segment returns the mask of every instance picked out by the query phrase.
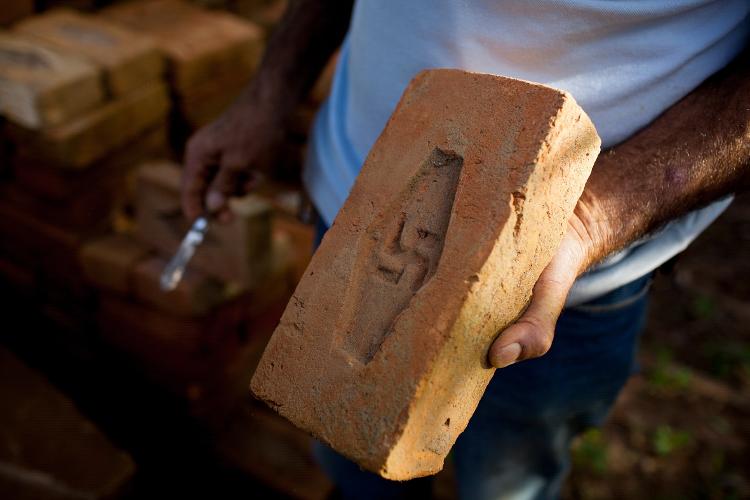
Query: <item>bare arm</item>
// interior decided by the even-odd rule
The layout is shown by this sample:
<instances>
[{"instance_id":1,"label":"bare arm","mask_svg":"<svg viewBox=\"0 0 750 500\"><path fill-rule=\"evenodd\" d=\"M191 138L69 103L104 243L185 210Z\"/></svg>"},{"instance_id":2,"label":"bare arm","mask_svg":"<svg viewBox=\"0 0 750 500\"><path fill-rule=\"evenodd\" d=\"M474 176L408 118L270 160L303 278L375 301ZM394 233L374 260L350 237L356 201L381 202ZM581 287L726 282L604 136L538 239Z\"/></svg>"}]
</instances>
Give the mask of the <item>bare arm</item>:
<instances>
[{"instance_id":1,"label":"bare arm","mask_svg":"<svg viewBox=\"0 0 750 500\"><path fill-rule=\"evenodd\" d=\"M187 143L182 193L183 210L189 219L193 219L206 210L223 212L227 198L242 189L241 185L250 168L270 146L280 138L286 120L299 103L305 97L327 61L342 41L348 27L353 1L319 0L292 0L283 18L270 40L256 76L233 104L215 121L196 132Z\"/></svg>"},{"instance_id":2,"label":"bare arm","mask_svg":"<svg viewBox=\"0 0 750 500\"><path fill-rule=\"evenodd\" d=\"M746 189L750 180L750 52L745 52L728 67L702 84L699 88L669 109L650 125L622 144L604 153L597 162L577 209L577 213L596 242L588 264L597 261L674 218L730 193Z\"/></svg>"},{"instance_id":3,"label":"bare arm","mask_svg":"<svg viewBox=\"0 0 750 500\"><path fill-rule=\"evenodd\" d=\"M750 185L750 54L748 50L724 70L715 75L634 136L599 157L569 225L569 229L557 253L536 284L530 305L521 318L499 335L489 352L489 360L495 367L503 367L518 361L544 355L551 345L556 322L575 279L590 266L674 218L730 193L746 189Z\"/></svg>"}]
</instances>

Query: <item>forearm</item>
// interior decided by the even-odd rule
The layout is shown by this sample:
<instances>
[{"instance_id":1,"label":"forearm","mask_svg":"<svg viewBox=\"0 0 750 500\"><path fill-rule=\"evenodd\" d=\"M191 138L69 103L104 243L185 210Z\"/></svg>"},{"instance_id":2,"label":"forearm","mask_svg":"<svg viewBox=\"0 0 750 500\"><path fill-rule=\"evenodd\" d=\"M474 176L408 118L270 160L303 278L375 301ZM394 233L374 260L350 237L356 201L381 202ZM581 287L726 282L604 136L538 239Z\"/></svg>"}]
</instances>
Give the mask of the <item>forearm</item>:
<instances>
[{"instance_id":1,"label":"forearm","mask_svg":"<svg viewBox=\"0 0 750 500\"><path fill-rule=\"evenodd\" d=\"M274 116L286 117L307 94L317 78L325 64L341 43L348 28L353 0L338 1L334 0L291 0L282 20L272 35L255 77L239 99L256 107L263 106L273 111Z\"/></svg>"},{"instance_id":2,"label":"forearm","mask_svg":"<svg viewBox=\"0 0 750 500\"><path fill-rule=\"evenodd\" d=\"M750 67L747 51L724 70L707 81L630 139L601 155L596 164L576 211L587 237L596 242L586 262L589 266L672 219L730 193L746 189L750 183Z\"/></svg>"}]
</instances>

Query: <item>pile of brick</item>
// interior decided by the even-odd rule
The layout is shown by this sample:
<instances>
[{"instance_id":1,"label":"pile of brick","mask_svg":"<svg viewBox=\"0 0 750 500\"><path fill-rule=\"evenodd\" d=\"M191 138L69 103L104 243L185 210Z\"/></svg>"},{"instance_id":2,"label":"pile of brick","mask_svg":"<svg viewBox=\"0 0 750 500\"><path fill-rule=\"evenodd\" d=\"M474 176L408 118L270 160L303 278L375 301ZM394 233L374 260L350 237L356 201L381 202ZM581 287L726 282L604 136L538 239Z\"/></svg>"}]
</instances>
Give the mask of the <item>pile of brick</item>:
<instances>
[{"instance_id":1,"label":"pile of brick","mask_svg":"<svg viewBox=\"0 0 750 500\"><path fill-rule=\"evenodd\" d=\"M212 226L179 287L168 294L159 289L159 275L190 224L182 217L178 200L180 169L174 162L176 139L216 116L234 98L254 72L267 33L230 13L205 9L177 0L138 0L119 3L99 12L56 9L29 17L31 6L12 12L0 8L0 23L11 24L0 36L0 285L30 303L75 341L91 339L113 347L157 383L186 398L193 413L211 422L228 418L238 424L231 430L219 426L222 443L235 445L218 451L229 461L282 490L289 469L324 488L325 483L308 457L307 437L276 417L268 416L258 426L266 441L266 448L248 456L254 438L241 440L248 416L237 404L246 405L249 380L293 289L308 263L314 229L296 219L303 202L297 175L311 116L327 92L327 78L322 79L295 121L288 147L272 159L276 167L287 166L284 186L268 181L257 194L232 200L233 223ZM289 449L289 457L269 468L274 456L279 459L275 444ZM86 1L69 3L88 8L107 2ZM12 490L0 480L0 496Z\"/></svg>"},{"instance_id":2,"label":"pile of brick","mask_svg":"<svg viewBox=\"0 0 750 500\"><path fill-rule=\"evenodd\" d=\"M16 146L15 173L30 190L55 201L72 201L76 190L89 189L102 172L121 172L128 157L137 157L139 152L149 154L166 152L165 129L169 103L166 87L162 79L162 59L149 41L95 17L68 11L55 11L17 24L12 33L0 36L0 52L5 60L1 70L6 83L0 91L0 110L9 120L8 132Z\"/></svg>"},{"instance_id":3,"label":"pile of brick","mask_svg":"<svg viewBox=\"0 0 750 500\"><path fill-rule=\"evenodd\" d=\"M211 224L203 244L197 250L180 284L171 292L161 291L159 279L168 259L174 254L189 226L180 209L179 197L180 167L168 162L151 162L139 166L135 188L136 230L134 234L109 234L88 242L81 250L81 261L86 278L101 291L100 321L103 335L120 347L131 352L158 371L171 384L185 389L208 372L222 371L228 356L236 355L243 342L255 335L255 320L275 307L275 315L286 300L295 280L293 260L293 232L278 224L274 235L272 204L259 196L251 195L230 200L233 218L229 224ZM302 232L311 235L311 228L298 224ZM168 347L172 355L168 360L162 355ZM268 330L261 335L264 343L268 336ZM255 346L256 355L263 348Z\"/></svg>"},{"instance_id":4,"label":"pile of brick","mask_svg":"<svg viewBox=\"0 0 750 500\"><path fill-rule=\"evenodd\" d=\"M225 0L224 3L227 8L233 12L257 24L266 30L267 37L282 17L288 4L288 0ZM193 0L203 2L217 0Z\"/></svg>"},{"instance_id":5,"label":"pile of brick","mask_svg":"<svg viewBox=\"0 0 750 500\"><path fill-rule=\"evenodd\" d=\"M0 35L0 113L6 120L0 142L4 180L0 184L0 270L4 280L53 310L74 328L93 321L105 338L139 358L167 386L195 394L194 381L215 377L232 356L257 358L296 280L304 270L312 240L312 228L298 222L292 213L300 203L299 187L291 187L292 208L282 201L286 193L275 187L266 187L264 197L252 196L230 202L236 218L229 226L213 225L179 288L167 295L159 289L159 274L189 225L182 217L178 200L180 168L169 161L173 156L168 139L170 104L168 82L183 117L197 125L213 116L227 103L213 99L214 95L228 96L245 84L257 63L262 44L260 29L227 13L206 10L178 0L142 0L117 4L97 14L57 8L22 20ZM265 314L263 335L252 341L255 320ZM208 102L205 114L190 102ZM251 373L245 369L245 386Z\"/></svg>"},{"instance_id":6,"label":"pile of brick","mask_svg":"<svg viewBox=\"0 0 750 500\"><path fill-rule=\"evenodd\" d=\"M72 401L58 391L40 374L25 365L5 348L0 347L0 399L3 403L3 410L0 415L0 494L3 498L34 499L112 498L123 491L135 472L135 464L128 454L118 449L77 409Z\"/></svg>"},{"instance_id":7,"label":"pile of brick","mask_svg":"<svg viewBox=\"0 0 750 500\"><path fill-rule=\"evenodd\" d=\"M106 18L124 27L149 36L167 60L168 76L174 99L176 116L182 125L175 133L176 139L184 139L188 133L217 117L239 94L253 75L262 53L264 42L263 30L251 22L225 12L211 11L177 0L142 0L113 5L101 12Z\"/></svg>"},{"instance_id":8,"label":"pile of brick","mask_svg":"<svg viewBox=\"0 0 750 500\"><path fill-rule=\"evenodd\" d=\"M1 185L0 226L3 253L13 258L34 278L44 282L47 291L55 284L78 287L77 249L89 234L111 227L116 212L125 207L127 200L127 177L133 165L147 157L168 155L166 128L169 105L168 93L163 78L163 60L150 41L94 16L68 11L53 11L21 22L0 36L0 74L4 84L0 89L0 113L7 119L3 136L10 145L10 158L5 158L3 164L9 166L11 181Z\"/></svg>"}]
</instances>

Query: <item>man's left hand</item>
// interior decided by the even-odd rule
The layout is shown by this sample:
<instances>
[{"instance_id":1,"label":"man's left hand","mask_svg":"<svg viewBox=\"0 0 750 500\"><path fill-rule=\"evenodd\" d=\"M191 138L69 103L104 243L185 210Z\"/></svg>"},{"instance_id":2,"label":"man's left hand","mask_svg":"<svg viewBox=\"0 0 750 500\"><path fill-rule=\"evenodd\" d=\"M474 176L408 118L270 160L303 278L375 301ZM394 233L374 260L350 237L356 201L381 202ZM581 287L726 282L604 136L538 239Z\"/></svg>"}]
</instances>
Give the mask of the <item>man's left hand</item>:
<instances>
[{"instance_id":1,"label":"man's left hand","mask_svg":"<svg viewBox=\"0 0 750 500\"><path fill-rule=\"evenodd\" d=\"M534 287L529 306L520 319L500 334L489 350L488 359L493 366L500 368L522 360L539 357L548 351L552 343L556 323L575 279L591 265L673 219L731 193L750 189L750 48L723 70L707 80L691 93L629 139L599 156L559 248Z\"/></svg>"},{"instance_id":2,"label":"man's left hand","mask_svg":"<svg viewBox=\"0 0 750 500\"><path fill-rule=\"evenodd\" d=\"M562 311L568 294L578 276L588 267L593 256L598 254L595 233L585 223L581 213L589 213L583 203L579 202L576 212L570 220L567 231L557 251L536 282L528 308L518 320L499 335L490 348L488 358L491 365L497 368L503 368L516 362L541 356L549 350L552 344L557 319Z\"/></svg>"}]
</instances>

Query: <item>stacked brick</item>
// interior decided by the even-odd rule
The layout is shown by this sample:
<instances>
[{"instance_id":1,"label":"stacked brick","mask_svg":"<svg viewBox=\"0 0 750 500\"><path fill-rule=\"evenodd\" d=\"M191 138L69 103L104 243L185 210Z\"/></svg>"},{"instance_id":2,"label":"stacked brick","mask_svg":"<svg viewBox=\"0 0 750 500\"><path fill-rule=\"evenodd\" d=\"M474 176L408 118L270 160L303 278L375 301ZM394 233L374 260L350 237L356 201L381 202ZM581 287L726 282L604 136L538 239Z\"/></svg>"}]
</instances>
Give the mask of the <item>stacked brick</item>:
<instances>
[{"instance_id":1,"label":"stacked brick","mask_svg":"<svg viewBox=\"0 0 750 500\"><path fill-rule=\"evenodd\" d=\"M2 466L0 477L0 497L11 499L70 499L77 498L98 499L111 498L123 491L135 472L135 466L130 456L117 448L76 408L73 402L54 388L43 376L27 366L4 348L0 346L0 399L3 403L3 410L0 414L0 462Z\"/></svg>"},{"instance_id":2,"label":"stacked brick","mask_svg":"<svg viewBox=\"0 0 750 500\"><path fill-rule=\"evenodd\" d=\"M5 118L3 141L9 145L5 163L11 181L1 184L0 217L1 248L4 259L33 278L28 286L40 281L46 294L54 290L78 303L88 296L78 265L77 253L81 243L93 233L110 228L116 211L123 207L126 200L125 180L133 165L145 157L167 154L166 123L169 107L168 93L163 78L163 61L153 45L147 40L94 16L61 10L25 19L0 36L0 73L3 83L0 93L0 112Z\"/></svg>"},{"instance_id":3,"label":"stacked brick","mask_svg":"<svg viewBox=\"0 0 750 500\"><path fill-rule=\"evenodd\" d=\"M242 86L255 68L261 47L260 30L230 14L208 11L180 1L130 1L95 15L61 8L23 19L0 36L0 78L0 113L4 118L1 148L4 182L0 183L0 270L4 280L64 315L72 326L91 323L103 336L142 360L166 384L181 391L200 379L212 378L233 355L257 359L295 280L305 267L313 231L271 203L280 190L273 188L266 193L267 201L255 195L230 202L236 217L230 225L213 225L180 286L168 295L159 289L159 274L187 229L178 202L180 168L169 161L172 155L168 142L170 86L178 108L191 109L190 99L202 100L201 88L219 75L217 87L209 92L225 96ZM272 316L260 340L249 341L256 318ZM213 99L211 115L225 104ZM238 76L226 93L225 79Z\"/></svg>"},{"instance_id":4,"label":"stacked brick","mask_svg":"<svg viewBox=\"0 0 750 500\"><path fill-rule=\"evenodd\" d=\"M162 77L163 61L153 45L147 40L94 16L63 10L25 19L14 27L13 31L0 37L0 51L8 61L0 70L7 83L0 92L0 109L9 120L7 130L16 150L12 163L18 186L44 201L42 205L19 191L14 195L24 199L32 212L69 228L78 230L95 228L107 224L118 200L118 190L128 170L139 157L167 153L166 123L169 107L168 91Z\"/></svg>"},{"instance_id":5,"label":"stacked brick","mask_svg":"<svg viewBox=\"0 0 750 500\"><path fill-rule=\"evenodd\" d=\"M282 18L288 4L288 0L227 0L227 7L233 12L245 18L250 20L263 28L268 36Z\"/></svg>"},{"instance_id":6,"label":"stacked brick","mask_svg":"<svg viewBox=\"0 0 750 500\"><path fill-rule=\"evenodd\" d=\"M299 240L299 232L311 235L312 229L300 224L275 224L276 215L271 203L255 195L230 200L232 223L210 225L203 243L197 250L182 280L175 290L166 293L159 288L159 277L168 260L175 252L190 223L182 216L179 200L180 168L169 161L143 163L138 170L135 189L136 231L132 234L110 234L88 242L80 253L81 263L88 281L99 290L98 321L102 335L111 343L140 360L153 376L174 390L182 392L193 400L194 409L198 412L208 409L214 414L240 400L246 389L252 371L294 286L299 257L292 245Z\"/></svg>"},{"instance_id":7,"label":"stacked brick","mask_svg":"<svg viewBox=\"0 0 750 500\"><path fill-rule=\"evenodd\" d=\"M175 111L181 125L175 132L176 139L183 139L187 133L210 121L220 114L237 96L251 78L261 56L264 43L263 31L253 23L224 12L207 10L179 0L139 0L115 5L106 9L101 13L111 21L150 37L167 60L168 75L175 102Z\"/></svg>"},{"instance_id":8,"label":"stacked brick","mask_svg":"<svg viewBox=\"0 0 750 500\"><path fill-rule=\"evenodd\" d=\"M143 164L139 169L136 182L136 234L111 234L89 242L82 250L82 264L88 279L102 289L123 295L130 294L144 304L148 304L175 316L191 318L204 316L217 306L242 293L255 288L272 274L271 249L271 210L267 202L253 195L231 200L234 217L232 223L225 225L215 224L211 226L204 242L198 249L183 279L175 291L165 293L159 289L159 276L169 257L174 254L190 223L182 216L179 201L180 168L168 161Z\"/></svg>"},{"instance_id":9,"label":"stacked brick","mask_svg":"<svg viewBox=\"0 0 750 500\"><path fill-rule=\"evenodd\" d=\"M256 67L267 32L234 15L175 0L128 1L95 13L93 9L110 1L35 2L37 4L84 6L86 13L60 7L31 17L31 7L11 12L0 7L0 22L9 26L0 35L0 284L32 303L66 333L89 339L102 339L126 354L158 383L187 397L194 412L217 419L246 398L250 377L294 287L308 263L314 230L296 219L302 200L298 183L284 186L268 182L260 194L230 201L235 219L228 225L212 225L178 289L166 294L159 289L159 275L190 224L182 218L178 201L180 169L169 140L214 118L244 87ZM271 160L277 165L290 165L288 177L296 179L310 119L326 88L322 83L296 122L293 145ZM285 423L282 430L272 426L266 438L269 451L279 434L282 445L290 429ZM0 498L18 492L0 481ZM308 441L298 433L293 438L301 450ZM126 460L119 464L124 471L133 464ZM252 442L233 448L240 453ZM277 476L271 484L284 484Z\"/></svg>"}]
</instances>

